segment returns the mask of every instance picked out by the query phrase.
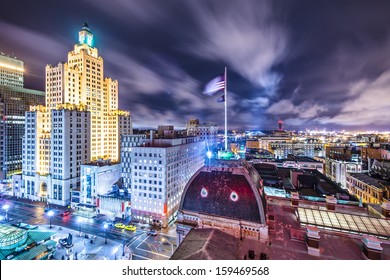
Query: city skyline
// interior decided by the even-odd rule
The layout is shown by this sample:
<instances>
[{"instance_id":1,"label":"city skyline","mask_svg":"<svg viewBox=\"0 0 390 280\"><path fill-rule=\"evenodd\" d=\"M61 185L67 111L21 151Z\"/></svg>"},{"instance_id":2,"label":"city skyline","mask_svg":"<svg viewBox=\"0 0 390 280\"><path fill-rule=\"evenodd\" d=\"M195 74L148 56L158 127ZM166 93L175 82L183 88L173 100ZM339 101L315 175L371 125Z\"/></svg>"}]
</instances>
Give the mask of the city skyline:
<instances>
[{"instance_id":1,"label":"city skyline","mask_svg":"<svg viewBox=\"0 0 390 280\"><path fill-rule=\"evenodd\" d=\"M290 3L272 3L268 1L246 1L236 5L234 1L206 1L194 3L171 1L162 4L156 1L119 1L108 7L101 1L77 1L77 9L67 1L56 2L40 1L41 10L33 3L22 1L25 9L19 10L19 4L8 2L1 13L0 28L0 51L10 55L14 55L25 62L25 86L44 91L45 66L66 60L66 54L77 40L77 32L84 22L88 22L96 40L95 44L106 61L106 75L118 79L120 109L129 110L133 117L134 127L155 127L160 124L170 124L183 128L187 120L194 118L215 122L223 128L223 104L217 103L218 95L209 97L202 94L203 87L213 78L222 73L224 66L228 67L229 112L228 119L228 129L276 129L278 119L283 118L285 129L325 128L329 129L374 130L389 130L386 121L390 116L389 110L390 100L386 94L390 89L390 62L386 52L389 45L389 19L386 12L390 5L381 1L346 1L330 3L312 3L308 1L294 1Z\"/></svg>"}]
</instances>

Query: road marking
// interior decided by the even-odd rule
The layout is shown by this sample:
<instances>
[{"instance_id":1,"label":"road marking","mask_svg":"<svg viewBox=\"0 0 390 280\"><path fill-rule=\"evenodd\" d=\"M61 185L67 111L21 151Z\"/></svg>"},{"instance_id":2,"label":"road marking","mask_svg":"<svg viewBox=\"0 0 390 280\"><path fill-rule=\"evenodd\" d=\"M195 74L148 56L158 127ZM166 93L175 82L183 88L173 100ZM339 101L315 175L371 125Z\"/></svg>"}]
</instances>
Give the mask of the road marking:
<instances>
[{"instance_id":1,"label":"road marking","mask_svg":"<svg viewBox=\"0 0 390 280\"><path fill-rule=\"evenodd\" d=\"M141 243L136 246L136 249L138 249L138 247L144 243L149 237L149 234Z\"/></svg>"},{"instance_id":2,"label":"road marking","mask_svg":"<svg viewBox=\"0 0 390 280\"><path fill-rule=\"evenodd\" d=\"M140 239L143 235L143 232L141 235L136 238L130 243L129 244L128 246L130 246Z\"/></svg>"}]
</instances>

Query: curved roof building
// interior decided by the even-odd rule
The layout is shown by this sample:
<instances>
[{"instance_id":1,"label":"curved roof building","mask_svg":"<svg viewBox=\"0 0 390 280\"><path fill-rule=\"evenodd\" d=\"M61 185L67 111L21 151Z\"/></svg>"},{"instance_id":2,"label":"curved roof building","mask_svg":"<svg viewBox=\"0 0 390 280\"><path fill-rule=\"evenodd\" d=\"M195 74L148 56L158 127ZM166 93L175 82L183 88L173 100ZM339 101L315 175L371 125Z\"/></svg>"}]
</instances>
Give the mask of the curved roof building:
<instances>
[{"instance_id":1,"label":"curved roof building","mask_svg":"<svg viewBox=\"0 0 390 280\"><path fill-rule=\"evenodd\" d=\"M240 220L244 220L264 224L265 222L263 203L258 188L244 168L223 169L208 169L204 167L195 174L186 186L183 193L181 203L179 209L187 211Z\"/></svg>"},{"instance_id":2,"label":"curved roof building","mask_svg":"<svg viewBox=\"0 0 390 280\"><path fill-rule=\"evenodd\" d=\"M178 244L180 244L191 230L204 229L213 229L220 230L237 238L243 239L268 240L268 228L266 224L265 211L265 201L262 195L262 189L260 185L260 177L256 170L249 164L232 164L229 160L229 165L218 167L204 167L197 171L189 181L184 189L178 213L177 224L177 228Z\"/></svg>"},{"instance_id":3,"label":"curved roof building","mask_svg":"<svg viewBox=\"0 0 390 280\"><path fill-rule=\"evenodd\" d=\"M13 260L22 260L45 259L51 256L55 248L56 242L50 239L56 233L52 231L28 230L20 227L8 225L0 225L0 260L12 259Z\"/></svg>"}]
</instances>

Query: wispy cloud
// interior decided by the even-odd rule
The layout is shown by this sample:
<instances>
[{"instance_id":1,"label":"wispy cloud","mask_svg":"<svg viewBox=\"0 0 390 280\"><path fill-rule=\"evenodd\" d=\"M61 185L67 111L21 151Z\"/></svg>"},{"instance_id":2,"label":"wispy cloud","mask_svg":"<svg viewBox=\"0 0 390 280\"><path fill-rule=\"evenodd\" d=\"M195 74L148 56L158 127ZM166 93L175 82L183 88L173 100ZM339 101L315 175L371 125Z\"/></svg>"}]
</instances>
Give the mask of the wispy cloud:
<instances>
[{"instance_id":1,"label":"wispy cloud","mask_svg":"<svg viewBox=\"0 0 390 280\"><path fill-rule=\"evenodd\" d=\"M7 41L8 45L23 46L23 52L31 54L24 57L18 57L25 62L26 71L25 75L43 78L45 74L45 64L54 64L62 60L66 57L67 49L60 41L64 37L54 36L40 32L34 31L26 27L22 27L5 22L0 21L0 41L3 42ZM61 60L57 54L64 54ZM10 50L8 54L13 54ZM15 56L19 56L16 52ZM42 83L42 88L45 86Z\"/></svg>"},{"instance_id":2,"label":"wispy cloud","mask_svg":"<svg viewBox=\"0 0 390 280\"><path fill-rule=\"evenodd\" d=\"M287 33L284 27L277 23L274 18L272 8L268 1L242 1L238 3L235 1L216 1L206 4L202 1L193 1L188 3L201 31L192 38L191 44L187 49L200 57L215 61L220 61L228 64L238 73L250 81L253 85L264 87L269 95L273 95L276 91L281 78L280 74L272 70L273 66L281 61L286 52L287 44Z\"/></svg>"},{"instance_id":3,"label":"wispy cloud","mask_svg":"<svg viewBox=\"0 0 390 280\"><path fill-rule=\"evenodd\" d=\"M325 117L318 119L319 122L325 124L331 123L336 124L342 124L348 126L357 126L380 125L388 125L390 117L390 100L389 96L390 90L390 69L379 76L379 77L370 81L366 79L359 81L350 88L349 95L353 97L345 102L340 113L332 117Z\"/></svg>"}]
</instances>

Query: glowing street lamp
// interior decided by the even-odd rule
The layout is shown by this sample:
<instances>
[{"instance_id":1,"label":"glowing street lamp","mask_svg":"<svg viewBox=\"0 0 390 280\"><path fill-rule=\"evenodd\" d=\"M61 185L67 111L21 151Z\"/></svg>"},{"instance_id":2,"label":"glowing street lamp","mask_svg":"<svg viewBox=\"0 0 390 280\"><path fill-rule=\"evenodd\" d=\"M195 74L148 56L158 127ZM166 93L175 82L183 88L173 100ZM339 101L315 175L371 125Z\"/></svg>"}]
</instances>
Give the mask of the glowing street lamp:
<instances>
[{"instance_id":1,"label":"glowing street lamp","mask_svg":"<svg viewBox=\"0 0 390 280\"><path fill-rule=\"evenodd\" d=\"M54 211L50 210L48 213L50 223L50 227L49 227L51 230L52 226L52 218L54 214Z\"/></svg>"},{"instance_id":2,"label":"glowing street lamp","mask_svg":"<svg viewBox=\"0 0 390 280\"><path fill-rule=\"evenodd\" d=\"M5 220L8 221L9 220L8 217L8 212L9 206L10 205L6 204L2 207L4 211L5 209Z\"/></svg>"},{"instance_id":3,"label":"glowing street lamp","mask_svg":"<svg viewBox=\"0 0 390 280\"><path fill-rule=\"evenodd\" d=\"M105 244L107 244L107 234L108 224L106 223L104 223L105 235Z\"/></svg>"}]
</instances>

